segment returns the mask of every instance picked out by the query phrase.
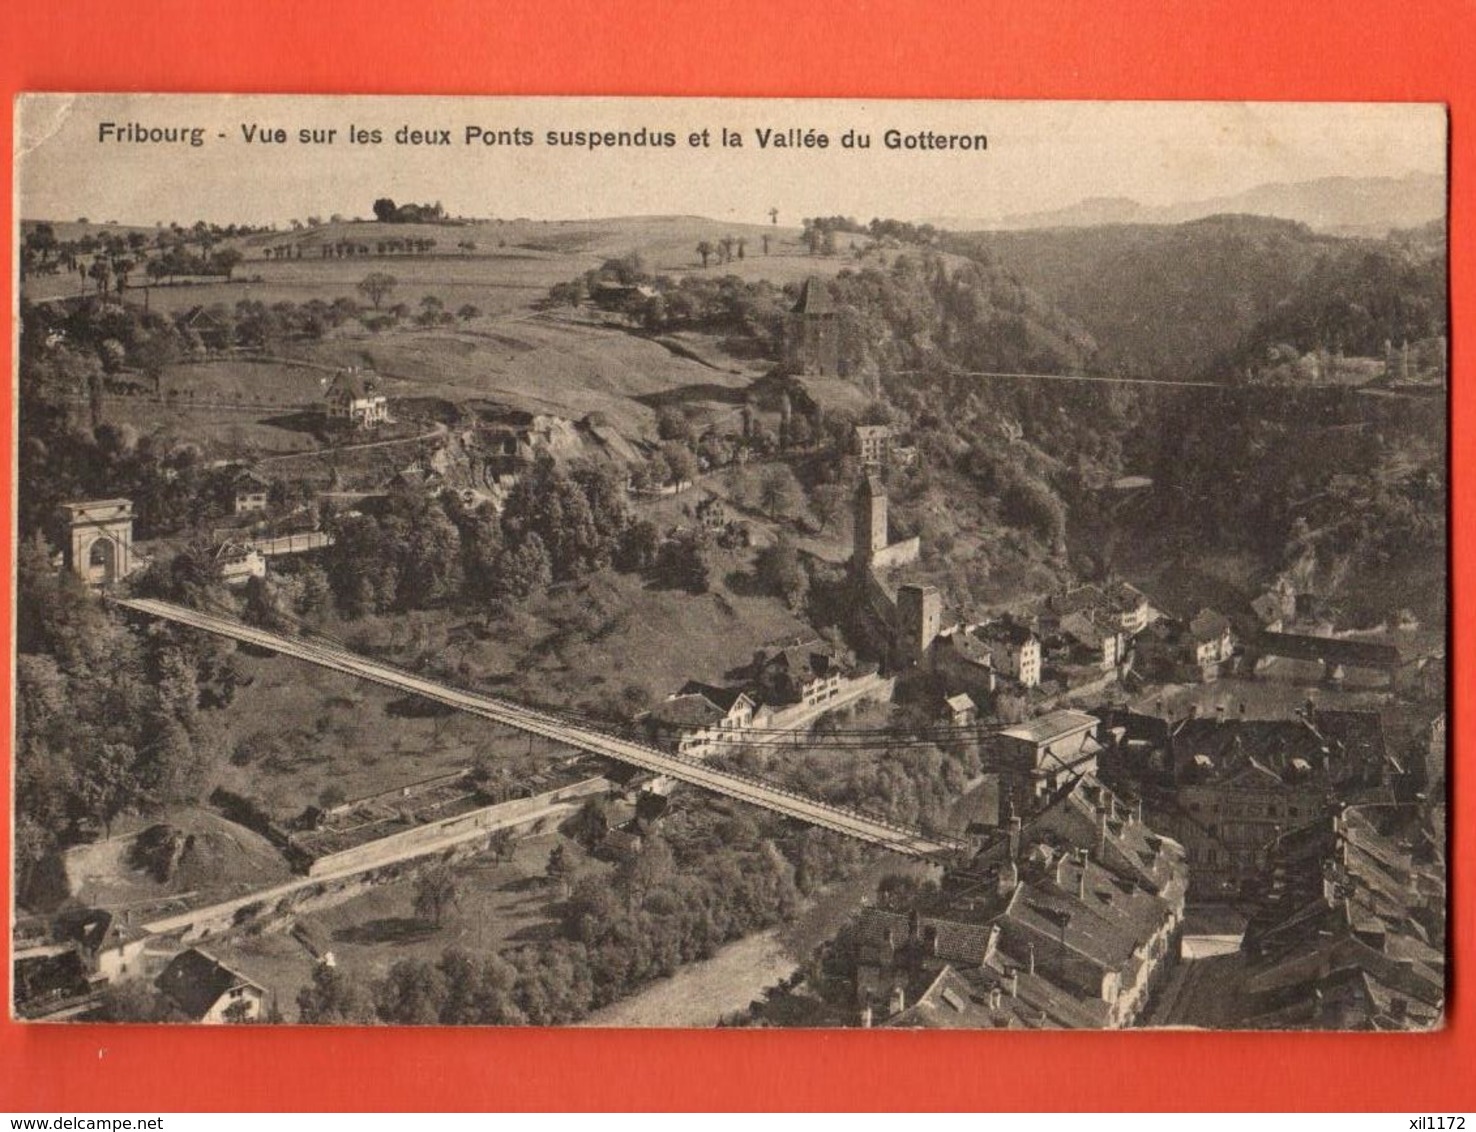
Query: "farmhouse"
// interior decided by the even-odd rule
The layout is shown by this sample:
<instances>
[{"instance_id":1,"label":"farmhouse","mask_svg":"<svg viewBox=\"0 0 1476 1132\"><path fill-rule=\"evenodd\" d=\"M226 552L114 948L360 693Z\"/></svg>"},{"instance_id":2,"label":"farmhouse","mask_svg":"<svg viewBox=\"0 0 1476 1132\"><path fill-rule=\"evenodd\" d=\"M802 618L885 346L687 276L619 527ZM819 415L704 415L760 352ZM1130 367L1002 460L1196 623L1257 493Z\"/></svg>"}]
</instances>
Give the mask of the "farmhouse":
<instances>
[{"instance_id":1,"label":"farmhouse","mask_svg":"<svg viewBox=\"0 0 1476 1132\"><path fill-rule=\"evenodd\" d=\"M652 709L643 720L653 739L672 747L680 754L696 758L705 758L730 746L754 720L755 701L740 689L721 688L692 681Z\"/></svg>"},{"instance_id":2,"label":"farmhouse","mask_svg":"<svg viewBox=\"0 0 1476 1132\"><path fill-rule=\"evenodd\" d=\"M202 1023L246 1022L262 1016L266 993L263 988L245 976L227 967L212 955L198 948L192 948L178 954L158 977L155 985L190 1021Z\"/></svg>"},{"instance_id":3,"label":"farmhouse","mask_svg":"<svg viewBox=\"0 0 1476 1132\"><path fill-rule=\"evenodd\" d=\"M351 367L337 372L326 387L324 397L325 410L330 419L344 421L355 427L372 428L389 420L387 398L379 391L373 378L360 372L357 368Z\"/></svg>"},{"instance_id":4,"label":"farmhouse","mask_svg":"<svg viewBox=\"0 0 1476 1132\"><path fill-rule=\"evenodd\" d=\"M237 515L259 513L268 510L270 482L248 469L241 472L236 476L232 484L233 502L233 513Z\"/></svg>"}]
</instances>

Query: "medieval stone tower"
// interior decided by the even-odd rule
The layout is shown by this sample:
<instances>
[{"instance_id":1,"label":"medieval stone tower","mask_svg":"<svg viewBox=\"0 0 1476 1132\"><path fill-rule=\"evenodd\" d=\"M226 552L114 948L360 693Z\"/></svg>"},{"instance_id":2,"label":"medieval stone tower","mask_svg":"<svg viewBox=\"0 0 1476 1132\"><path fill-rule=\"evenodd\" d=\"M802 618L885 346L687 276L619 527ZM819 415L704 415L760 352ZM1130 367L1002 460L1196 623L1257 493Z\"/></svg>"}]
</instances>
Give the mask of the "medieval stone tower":
<instances>
[{"instance_id":1,"label":"medieval stone tower","mask_svg":"<svg viewBox=\"0 0 1476 1132\"><path fill-rule=\"evenodd\" d=\"M916 663L925 658L941 630L942 604L941 592L936 587L929 585L908 584L900 587L897 592L894 644L900 661L907 664Z\"/></svg>"},{"instance_id":2,"label":"medieval stone tower","mask_svg":"<svg viewBox=\"0 0 1476 1132\"><path fill-rule=\"evenodd\" d=\"M804 284L798 301L791 310L788 340L789 361L801 374L830 376L838 373L838 347L839 333L837 312L825 283L817 277L810 277Z\"/></svg>"},{"instance_id":3,"label":"medieval stone tower","mask_svg":"<svg viewBox=\"0 0 1476 1132\"><path fill-rule=\"evenodd\" d=\"M858 570L870 566L878 553L886 549L889 535L888 518L888 501L885 487L876 473L868 472L862 476L854 501L853 550L853 564Z\"/></svg>"}]
</instances>

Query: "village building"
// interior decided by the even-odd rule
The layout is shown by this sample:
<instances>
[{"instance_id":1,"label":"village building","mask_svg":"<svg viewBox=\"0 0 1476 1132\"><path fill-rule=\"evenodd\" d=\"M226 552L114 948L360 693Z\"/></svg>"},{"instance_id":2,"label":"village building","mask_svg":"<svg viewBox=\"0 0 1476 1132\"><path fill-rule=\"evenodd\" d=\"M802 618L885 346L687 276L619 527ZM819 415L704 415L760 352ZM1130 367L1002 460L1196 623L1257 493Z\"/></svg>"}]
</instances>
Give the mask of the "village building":
<instances>
[{"instance_id":1,"label":"village building","mask_svg":"<svg viewBox=\"0 0 1476 1132\"><path fill-rule=\"evenodd\" d=\"M250 579L265 577L267 569L265 556L254 546L235 541L227 541L218 548L215 555L215 564L220 579L228 586L245 585Z\"/></svg>"},{"instance_id":2,"label":"village building","mask_svg":"<svg viewBox=\"0 0 1476 1132\"><path fill-rule=\"evenodd\" d=\"M973 726L977 722L978 714L978 709L973 699L966 693L959 693L946 698L945 707L950 725L954 727L964 728Z\"/></svg>"},{"instance_id":3,"label":"village building","mask_svg":"<svg viewBox=\"0 0 1476 1132\"><path fill-rule=\"evenodd\" d=\"M854 453L863 465L888 465L891 461L894 438L894 430L888 425L865 425L859 424L854 427L852 443Z\"/></svg>"},{"instance_id":4,"label":"village building","mask_svg":"<svg viewBox=\"0 0 1476 1132\"><path fill-rule=\"evenodd\" d=\"M222 308L214 309L199 305L192 307L176 320L176 326L187 341L194 337L206 350L223 351L230 349L234 343L234 326L229 312Z\"/></svg>"},{"instance_id":5,"label":"village building","mask_svg":"<svg viewBox=\"0 0 1476 1132\"><path fill-rule=\"evenodd\" d=\"M198 948L192 948L178 954L157 978L155 986L191 1022L205 1023L247 1022L260 1018L264 1012L266 993L262 987L245 976L227 967L213 956Z\"/></svg>"},{"instance_id":6,"label":"village building","mask_svg":"<svg viewBox=\"0 0 1476 1132\"><path fill-rule=\"evenodd\" d=\"M388 421L388 399L379 391L375 379L353 367L338 371L327 385L324 396L325 411L330 419L345 422L355 428L373 428Z\"/></svg>"},{"instance_id":7,"label":"village building","mask_svg":"<svg viewBox=\"0 0 1476 1132\"><path fill-rule=\"evenodd\" d=\"M939 891L911 897L902 907L868 907L857 922L856 994L861 1023L896 1027L1115 1028L1130 1025L1141 1016L1155 985L1172 963L1187 890L1187 869L1181 846L1144 826L1135 812L1089 775L1070 782L1032 819L1011 818L966 865L946 875Z\"/></svg>"},{"instance_id":8,"label":"village building","mask_svg":"<svg viewBox=\"0 0 1476 1132\"><path fill-rule=\"evenodd\" d=\"M791 367L801 375L834 376L839 373L839 335L838 314L826 283L818 277L812 275L802 285L799 299L791 309L786 340L786 353Z\"/></svg>"},{"instance_id":9,"label":"village building","mask_svg":"<svg viewBox=\"0 0 1476 1132\"><path fill-rule=\"evenodd\" d=\"M1321 681L1329 684L1394 687L1404 659L1396 645L1342 637L1262 631L1249 648L1254 672L1259 676L1296 682L1306 679Z\"/></svg>"},{"instance_id":10,"label":"village building","mask_svg":"<svg viewBox=\"0 0 1476 1132\"><path fill-rule=\"evenodd\" d=\"M1266 862L1249 891L1258 908L1246 928L1238 968L1227 965L1224 1025L1257 1029L1349 1029L1382 1031L1427 1030L1441 1024L1445 999L1446 891L1443 841L1414 806L1364 805L1338 809L1276 838L1266 849Z\"/></svg>"},{"instance_id":11,"label":"village building","mask_svg":"<svg viewBox=\"0 0 1476 1132\"><path fill-rule=\"evenodd\" d=\"M1112 782L1136 788L1142 795L1148 822L1180 840L1189 852L1196 899L1234 898L1265 864L1267 848L1281 833L1315 819L1331 801L1356 802L1393 801L1393 782L1402 770L1388 752L1377 712L1316 710L1300 709L1294 718L1250 719L1219 710L1213 718L1191 717L1174 723L1129 712L1102 714L1114 748L1105 760Z\"/></svg>"},{"instance_id":12,"label":"village building","mask_svg":"<svg viewBox=\"0 0 1476 1132\"><path fill-rule=\"evenodd\" d=\"M684 756L699 759L733 749L754 720L755 701L741 689L724 688L692 681L657 705L643 717L642 722L652 739Z\"/></svg>"},{"instance_id":13,"label":"village building","mask_svg":"<svg viewBox=\"0 0 1476 1132\"><path fill-rule=\"evenodd\" d=\"M1137 667L1150 677L1170 682L1215 682L1233 658L1236 644L1233 629L1228 619L1214 610L1202 609L1188 621L1166 618L1157 621L1134 640Z\"/></svg>"},{"instance_id":14,"label":"village building","mask_svg":"<svg viewBox=\"0 0 1476 1132\"><path fill-rule=\"evenodd\" d=\"M271 482L248 469L240 472L232 481L233 515L257 514L268 510Z\"/></svg>"}]
</instances>

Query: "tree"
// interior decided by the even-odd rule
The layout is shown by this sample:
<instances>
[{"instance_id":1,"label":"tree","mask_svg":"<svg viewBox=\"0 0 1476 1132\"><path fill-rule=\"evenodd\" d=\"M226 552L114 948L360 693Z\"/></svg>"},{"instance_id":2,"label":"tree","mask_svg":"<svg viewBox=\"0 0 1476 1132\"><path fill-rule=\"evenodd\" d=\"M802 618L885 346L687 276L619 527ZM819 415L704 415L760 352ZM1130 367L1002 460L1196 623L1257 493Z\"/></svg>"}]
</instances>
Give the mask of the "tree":
<instances>
[{"instance_id":1,"label":"tree","mask_svg":"<svg viewBox=\"0 0 1476 1132\"><path fill-rule=\"evenodd\" d=\"M808 580L793 542L787 534L781 534L775 542L759 551L756 561L756 573L762 585L772 593L783 598L793 608L801 604L808 585Z\"/></svg>"},{"instance_id":2,"label":"tree","mask_svg":"<svg viewBox=\"0 0 1476 1132\"><path fill-rule=\"evenodd\" d=\"M466 322L472 321L481 315L481 309L472 304L464 304L457 310L457 316L461 321Z\"/></svg>"},{"instance_id":3,"label":"tree","mask_svg":"<svg viewBox=\"0 0 1476 1132\"><path fill-rule=\"evenodd\" d=\"M111 822L133 803L137 796L138 786L134 771L137 755L131 747L121 743L103 743L79 766L77 788L79 801L93 817L103 823L106 837L111 838Z\"/></svg>"},{"instance_id":4,"label":"tree","mask_svg":"<svg viewBox=\"0 0 1476 1132\"><path fill-rule=\"evenodd\" d=\"M389 223L395 220L398 209L393 199L385 197L374 200L372 208L377 221L383 223Z\"/></svg>"},{"instance_id":5,"label":"tree","mask_svg":"<svg viewBox=\"0 0 1476 1132\"><path fill-rule=\"evenodd\" d=\"M698 464L695 456L689 448L677 441L668 441L662 445L661 455L669 471L670 481L680 490L694 481L698 472Z\"/></svg>"},{"instance_id":6,"label":"tree","mask_svg":"<svg viewBox=\"0 0 1476 1132\"><path fill-rule=\"evenodd\" d=\"M378 1015L386 1022L403 1025L430 1025L439 1022L448 997L446 976L440 967L426 960L409 958L397 961L390 969L385 979L375 987Z\"/></svg>"},{"instance_id":7,"label":"tree","mask_svg":"<svg viewBox=\"0 0 1476 1132\"><path fill-rule=\"evenodd\" d=\"M765 469L760 478L759 489L759 504L763 511L773 518L788 514L798 502L800 491L798 483L789 467L784 464L775 464Z\"/></svg>"},{"instance_id":8,"label":"tree","mask_svg":"<svg viewBox=\"0 0 1476 1132\"><path fill-rule=\"evenodd\" d=\"M553 848L548 859L545 872L547 879L558 887L564 899L569 896L574 866L563 843L559 843Z\"/></svg>"},{"instance_id":9,"label":"tree","mask_svg":"<svg viewBox=\"0 0 1476 1132\"><path fill-rule=\"evenodd\" d=\"M312 983L300 989L297 998L300 1021L307 1024L369 1024L379 1020L374 998L369 989L352 978L338 967L320 962L313 972Z\"/></svg>"},{"instance_id":10,"label":"tree","mask_svg":"<svg viewBox=\"0 0 1476 1132\"><path fill-rule=\"evenodd\" d=\"M535 533L529 533L516 545L504 548L497 554L494 587L499 594L523 598L550 585L554 576L549 554L541 538Z\"/></svg>"},{"instance_id":11,"label":"tree","mask_svg":"<svg viewBox=\"0 0 1476 1132\"><path fill-rule=\"evenodd\" d=\"M702 267L707 268L710 259L716 250L714 244L710 241L704 239L697 245L696 250L702 260Z\"/></svg>"},{"instance_id":12,"label":"tree","mask_svg":"<svg viewBox=\"0 0 1476 1132\"><path fill-rule=\"evenodd\" d=\"M393 275L381 272L372 272L358 283L357 289L371 301L374 309L378 310L384 298L391 294L397 285L398 281Z\"/></svg>"},{"instance_id":13,"label":"tree","mask_svg":"<svg viewBox=\"0 0 1476 1132\"><path fill-rule=\"evenodd\" d=\"M447 910L459 906L460 893L457 877L449 866L442 864L422 870L416 879L415 914L423 921L431 923L437 928L441 927Z\"/></svg>"},{"instance_id":14,"label":"tree","mask_svg":"<svg viewBox=\"0 0 1476 1132\"><path fill-rule=\"evenodd\" d=\"M494 832L488 840L488 850L499 864L511 861L514 857L517 843L517 836L514 830L510 828L503 828Z\"/></svg>"},{"instance_id":15,"label":"tree","mask_svg":"<svg viewBox=\"0 0 1476 1132\"><path fill-rule=\"evenodd\" d=\"M214 254L213 261L216 272L224 276L227 281L231 279L235 268L241 263L244 257L240 251L234 248L225 248Z\"/></svg>"}]
</instances>

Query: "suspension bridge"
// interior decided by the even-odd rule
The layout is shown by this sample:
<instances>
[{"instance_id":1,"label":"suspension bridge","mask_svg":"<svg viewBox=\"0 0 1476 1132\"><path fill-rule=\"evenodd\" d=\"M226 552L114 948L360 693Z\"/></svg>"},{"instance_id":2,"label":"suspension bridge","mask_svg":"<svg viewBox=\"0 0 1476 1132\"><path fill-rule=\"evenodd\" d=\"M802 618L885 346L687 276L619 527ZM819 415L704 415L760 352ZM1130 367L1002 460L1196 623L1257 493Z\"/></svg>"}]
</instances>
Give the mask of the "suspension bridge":
<instances>
[{"instance_id":1,"label":"suspension bridge","mask_svg":"<svg viewBox=\"0 0 1476 1132\"><path fill-rule=\"evenodd\" d=\"M965 844L957 839L938 836L820 801L762 779L716 768L579 720L535 709L508 699L460 689L359 654L340 645L317 638L289 636L251 626L233 618L206 613L155 599L114 599L121 608L264 649L434 701L533 735L658 774L912 858L943 860L960 852Z\"/></svg>"}]
</instances>

